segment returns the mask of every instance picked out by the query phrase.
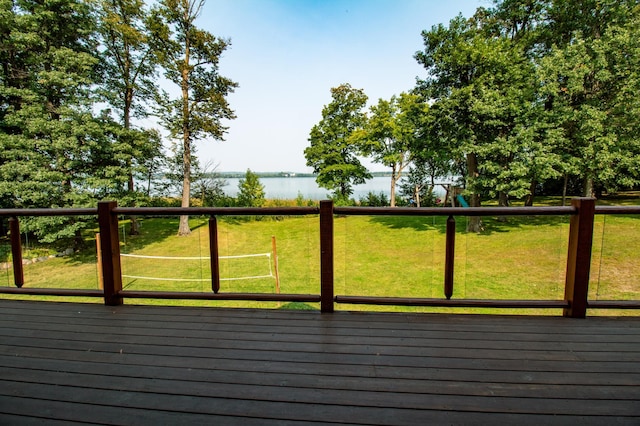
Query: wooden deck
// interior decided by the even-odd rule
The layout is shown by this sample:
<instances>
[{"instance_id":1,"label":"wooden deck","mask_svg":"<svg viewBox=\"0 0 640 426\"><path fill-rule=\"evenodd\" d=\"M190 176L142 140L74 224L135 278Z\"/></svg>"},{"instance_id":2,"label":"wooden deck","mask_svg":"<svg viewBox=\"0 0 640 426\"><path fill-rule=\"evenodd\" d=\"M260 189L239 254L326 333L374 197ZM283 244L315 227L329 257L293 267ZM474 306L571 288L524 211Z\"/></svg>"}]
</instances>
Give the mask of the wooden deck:
<instances>
[{"instance_id":1,"label":"wooden deck","mask_svg":"<svg viewBox=\"0 0 640 426\"><path fill-rule=\"evenodd\" d=\"M347 313L321 314L317 312L295 311L93 305L0 300L0 424L67 424L71 422L110 424L244 424L390 424L533 424L640 424L640 319L482 316L474 315Z\"/></svg>"}]
</instances>

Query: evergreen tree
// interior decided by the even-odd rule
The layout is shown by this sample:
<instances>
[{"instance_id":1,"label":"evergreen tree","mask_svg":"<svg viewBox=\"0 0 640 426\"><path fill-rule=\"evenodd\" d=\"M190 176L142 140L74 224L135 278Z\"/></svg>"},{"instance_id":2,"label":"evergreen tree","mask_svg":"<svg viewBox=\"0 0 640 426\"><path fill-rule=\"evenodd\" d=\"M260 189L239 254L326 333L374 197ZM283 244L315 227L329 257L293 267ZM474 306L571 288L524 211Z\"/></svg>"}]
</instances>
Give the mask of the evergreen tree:
<instances>
[{"instance_id":1,"label":"evergreen tree","mask_svg":"<svg viewBox=\"0 0 640 426\"><path fill-rule=\"evenodd\" d=\"M104 98L115 110L117 119L122 127L114 135L114 163L112 167L121 169L113 175L126 178L126 187L121 188L119 194L114 194L121 203L128 206L135 206L142 193L136 190L134 176L148 176L147 169L153 161L161 161L161 144L157 132L135 128L131 119L148 117L147 106L143 99L153 99L157 91L155 82L157 61L145 22L148 18L144 3L140 0L102 0L99 4L99 31L104 48L101 53L103 74L101 89ZM138 234L138 226L136 218L131 216L130 234Z\"/></svg>"},{"instance_id":2,"label":"evergreen tree","mask_svg":"<svg viewBox=\"0 0 640 426\"><path fill-rule=\"evenodd\" d=\"M94 117L93 108L98 65L95 15L90 3L73 0L54 0L46 2L22 0L14 2L1 2L0 49L3 61L0 93L0 196L7 207L72 207L93 205L95 200L90 178L102 172L103 153L109 142L108 124L102 116ZM25 223L25 230L31 229L46 242L75 236L76 245L81 243L79 232L84 225L79 219L51 218L47 219L31 219Z\"/></svg>"}]
</instances>

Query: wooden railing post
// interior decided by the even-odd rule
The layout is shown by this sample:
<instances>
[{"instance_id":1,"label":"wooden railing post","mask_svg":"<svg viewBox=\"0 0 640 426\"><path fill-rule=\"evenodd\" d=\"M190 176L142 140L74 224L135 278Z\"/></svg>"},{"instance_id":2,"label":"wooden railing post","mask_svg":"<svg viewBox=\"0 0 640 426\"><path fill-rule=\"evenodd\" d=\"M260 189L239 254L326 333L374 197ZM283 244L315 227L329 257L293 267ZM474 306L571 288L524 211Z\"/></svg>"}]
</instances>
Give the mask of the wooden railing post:
<instances>
[{"instance_id":1,"label":"wooden railing post","mask_svg":"<svg viewBox=\"0 0 640 426\"><path fill-rule=\"evenodd\" d=\"M571 205L577 209L577 214L571 216L570 223L565 290L565 300L569 305L563 312L564 317L582 318L586 316L591 259L593 235L595 207L595 198L574 198Z\"/></svg>"},{"instance_id":2,"label":"wooden railing post","mask_svg":"<svg viewBox=\"0 0 640 426\"><path fill-rule=\"evenodd\" d=\"M212 290L214 293L218 293L220 289L219 253L218 244L217 220L214 215L209 218L209 237L210 257L211 279Z\"/></svg>"},{"instance_id":3,"label":"wooden railing post","mask_svg":"<svg viewBox=\"0 0 640 426\"><path fill-rule=\"evenodd\" d=\"M118 218L112 211L117 207L117 203L113 201L98 203L98 218L100 234L100 238L102 262L102 268L101 273L103 278L104 292L104 300L106 305L120 305L123 301L120 291L122 290L122 281L118 227Z\"/></svg>"},{"instance_id":4,"label":"wooden railing post","mask_svg":"<svg viewBox=\"0 0 640 426\"><path fill-rule=\"evenodd\" d=\"M333 253L334 249L333 226L334 221L333 212L333 201L329 200L320 201L320 250L321 288L321 312L326 313L334 312L334 258Z\"/></svg>"},{"instance_id":5,"label":"wooden railing post","mask_svg":"<svg viewBox=\"0 0 640 426\"><path fill-rule=\"evenodd\" d=\"M21 288L24 284L24 274L22 260L22 252L19 221L17 217L9 217L10 236L14 279L14 283L16 287Z\"/></svg>"},{"instance_id":6,"label":"wooden railing post","mask_svg":"<svg viewBox=\"0 0 640 426\"><path fill-rule=\"evenodd\" d=\"M444 294L447 299L451 298L453 293L454 275L455 242L456 223L453 216L449 216L446 222L446 253L445 262L444 285Z\"/></svg>"}]
</instances>

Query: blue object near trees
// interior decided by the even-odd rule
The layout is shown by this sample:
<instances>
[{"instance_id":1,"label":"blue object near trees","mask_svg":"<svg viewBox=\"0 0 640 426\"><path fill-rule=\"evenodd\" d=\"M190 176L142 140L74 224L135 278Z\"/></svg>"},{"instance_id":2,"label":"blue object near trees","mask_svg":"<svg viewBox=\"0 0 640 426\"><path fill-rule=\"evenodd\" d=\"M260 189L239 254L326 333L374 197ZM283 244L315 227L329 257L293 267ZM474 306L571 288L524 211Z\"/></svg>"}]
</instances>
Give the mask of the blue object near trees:
<instances>
[{"instance_id":1,"label":"blue object near trees","mask_svg":"<svg viewBox=\"0 0 640 426\"><path fill-rule=\"evenodd\" d=\"M457 195L456 199L457 197L458 202L461 206L466 208L469 207L468 203L466 201L463 197L462 195Z\"/></svg>"}]
</instances>

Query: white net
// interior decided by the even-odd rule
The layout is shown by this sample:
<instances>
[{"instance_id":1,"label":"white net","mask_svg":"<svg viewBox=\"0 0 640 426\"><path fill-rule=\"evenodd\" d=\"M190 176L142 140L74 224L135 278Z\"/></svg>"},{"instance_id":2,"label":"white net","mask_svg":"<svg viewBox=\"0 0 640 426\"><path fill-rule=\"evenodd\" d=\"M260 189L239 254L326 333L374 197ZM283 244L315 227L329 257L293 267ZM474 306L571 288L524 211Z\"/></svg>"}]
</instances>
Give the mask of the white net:
<instances>
[{"instance_id":1,"label":"white net","mask_svg":"<svg viewBox=\"0 0 640 426\"><path fill-rule=\"evenodd\" d=\"M190 257L160 256L129 254L121 254L122 261L123 277L132 280L178 282L204 282L211 281L210 257ZM219 256L220 270L220 281L231 281L274 278L271 256L271 253L254 254L227 256Z\"/></svg>"}]
</instances>

